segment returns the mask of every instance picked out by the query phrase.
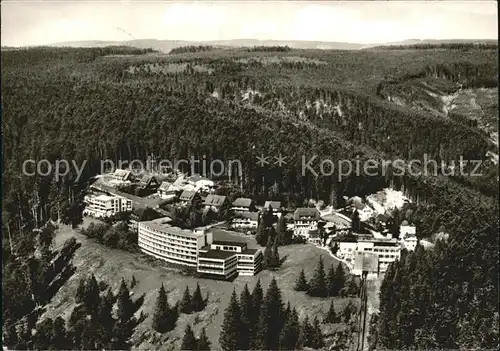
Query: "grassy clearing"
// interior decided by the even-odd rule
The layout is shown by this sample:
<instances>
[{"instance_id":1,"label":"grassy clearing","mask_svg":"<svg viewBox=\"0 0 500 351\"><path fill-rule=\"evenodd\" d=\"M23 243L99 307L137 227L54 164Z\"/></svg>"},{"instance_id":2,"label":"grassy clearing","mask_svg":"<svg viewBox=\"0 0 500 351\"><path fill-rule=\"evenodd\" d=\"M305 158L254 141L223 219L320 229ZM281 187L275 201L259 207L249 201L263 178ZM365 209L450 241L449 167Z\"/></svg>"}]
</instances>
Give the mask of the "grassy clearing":
<instances>
[{"instance_id":1,"label":"grassy clearing","mask_svg":"<svg viewBox=\"0 0 500 351\"><path fill-rule=\"evenodd\" d=\"M73 264L77 269L75 274L61 289L47 307L46 317L62 316L68 318L74 306L74 296L80 279L94 272L97 279L107 282L116 292L123 275L129 282L134 274L138 282L132 291L135 297L145 294L144 304L137 314L142 310L149 317L135 329L134 340L138 349L166 348L171 346L175 348L179 347L186 323L191 323L196 335L204 326L215 350L218 349L218 339L224 311L228 303L233 287L239 293L247 283L251 290L257 281L256 277L239 277L233 282L223 282L186 276L157 264L151 265L142 255L112 249L101 245L62 225L57 234L55 244L57 248L69 237L75 236L82 245L75 254ZM262 271L258 276L265 291L274 275L282 291L284 302L291 301L298 311L301 318L307 315L311 318L315 316L322 317L328 310L330 299L311 298L303 293L293 290L294 282L303 267L307 277L311 277L321 254L327 267L338 262L324 251L312 245L294 245L279 248L281 257L288 256L281 270L276 272ZM156 335L151 328L152 314L157 295L157 290L163 281L168 294L169 302L174 303L181 298L186 285L193 291L198 281L204 296L209 293L209 304L203 312L188 315L181 315L175 329L164 336ZM335 309L340 312L349 300L342 298L335 298ZM335 329L344 327L340 325L327 326L324 331L328 334ZM243 235L239 237L249 241L251 247L255 247L254 238ZM95 220L85 219L84 226Z\"/></svg>"}]
</instances>

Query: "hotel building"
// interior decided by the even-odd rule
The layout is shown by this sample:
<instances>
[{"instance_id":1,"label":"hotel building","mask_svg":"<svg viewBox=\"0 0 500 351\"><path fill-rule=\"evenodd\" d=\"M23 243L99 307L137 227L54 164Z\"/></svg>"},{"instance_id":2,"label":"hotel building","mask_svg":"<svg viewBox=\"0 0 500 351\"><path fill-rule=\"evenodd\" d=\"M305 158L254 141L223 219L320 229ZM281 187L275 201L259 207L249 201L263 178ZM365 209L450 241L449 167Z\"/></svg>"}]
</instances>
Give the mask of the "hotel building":
<instances>
[{"instance_id":1,"label":"hotel building","mask_svg":"<svg viewBox=\"0 0 500 351\"><path fill-rule=\"evenodd\" d=\"M88 215L93 217L100 218L109 217L121 212L128 212L132 211L132 201L126 198L117 196L99 195L86 195L84 199L86 206L84 210L84 215Z\"/></svg>"},{"instance_id":2,"label":"hotel building","mask_svg":"<svg viewBox=\"0 0 500 351\"><path fill-rule=\"evenodd\" d=\"M172 263L195 267L197 266L199 250L211 241L211 233L206 233L204 229L200 229L192 231L171 226L166 219L162 218L156 220L148 221L139 223L138 238L138 243L141 250L145 253L166 261Z\"/></svg>"},{"instance_id":3,"label":"hotel building","mask_svg":"<svg viewBox=\"0 0 500 351\"><path fill-rule=\"evenodd\" d=\"M311 230L314 233L318 228L318 222L320 219L320 212L315 208L298 208L294 214L294 235L304 237L305 239L309 239L310 234Z\"/></svg>"}]
</instances>

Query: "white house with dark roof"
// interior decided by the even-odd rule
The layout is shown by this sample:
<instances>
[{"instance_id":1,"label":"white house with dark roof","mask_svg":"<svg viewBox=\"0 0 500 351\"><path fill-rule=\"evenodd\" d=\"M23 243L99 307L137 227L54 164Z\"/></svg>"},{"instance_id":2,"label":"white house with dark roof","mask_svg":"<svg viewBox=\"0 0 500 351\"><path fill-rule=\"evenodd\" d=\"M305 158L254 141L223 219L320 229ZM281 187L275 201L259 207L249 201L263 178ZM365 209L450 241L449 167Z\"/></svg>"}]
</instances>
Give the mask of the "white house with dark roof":
<instances>
[{"instance_id":1,"label":"white house with dark roof","mask_svg":"<svg viewBox=\"0 0 500 351\"><path fill-rule=\"evenodd\" d=\"M210 209L216 212L218 212L220 208L224 205L228 197L219 195L209 194L205 199L203 205L204 205L206 209Z\"/></svg>"},{"instance_id":2,"label":"white house with dark roof","mask_svg":"<svg viewBox=\"0 0 500 351\"><path fill-rule=\"evenodd\" d=\"M175 187L172 183L165 181L161 183L161 184L157 190L157 192L158 196L164 199L168 199L175 198L180 190L179 188Z\"/></svg>"},{"instance_id":3,"label":"white house with dark roof","mask_svg":"<svg viewBox=\"0 0 500 351\"><path fill-rule=\"evenodd\" d=\"M250 212L254 204L253 200L248 198L238 198L233 202L231 210L235 212Z\"/></svg>"},{"instance_id":4,"label":"white house with dark roof","mask_svg":"<svg viewBox=\"0 0 500 351\"><path fill-rule=\"evenodd\" d=\"M294 235L304 237L305 239L309 239L310 233L316 231L318 228L318 222L320 219L320 212L315 208L298 208L294 213Z\"/></svg>"},{"instance_id":5,"label":"white house with dark roof","mask_svg":"<svg viewBox=\"0 0 500 351\"><path fill-rule=\"evenodd\" d=\"M256 212L239 212L241 213L236 213L231 222L231 227L237 229L256 229L258 225L259 214Z\"/></svg>"},{"instance_id":6,"label":"white house with dark roof","mask_svg":"<svg viewBox=\"0 0 500 351\"><path fill-rule=\"evenodd\" d=\"M281 202L279 201L266 201L264 205L263 210L267 211L271 206L273 213L274 214L279 217L280 217L282 213Z\"/></svg>"},{"instance_id":7,"label":"white house with dark roof","mask_svg":"<svg viewBox=\"0 0 500 351\"><path fill-rule=\"evenodd\" d=\"M129 170L120 169L116 169L112 175L111 175L114 180L124 182L129 181L133 181L133 176L131 171Z\"/></svg>"},{"instance_id":8,"label":"white house with dark roof","mask_svg":"<svg viewBox=\"0 0 500 351\"><path fill-rule=\"evenodd\" d=\"M191 176L186 179L186 182L194 187L195 190L208 191L209 191L216 185L213 181L209 179L196 174Z\"/></svg>"}]
</instances>

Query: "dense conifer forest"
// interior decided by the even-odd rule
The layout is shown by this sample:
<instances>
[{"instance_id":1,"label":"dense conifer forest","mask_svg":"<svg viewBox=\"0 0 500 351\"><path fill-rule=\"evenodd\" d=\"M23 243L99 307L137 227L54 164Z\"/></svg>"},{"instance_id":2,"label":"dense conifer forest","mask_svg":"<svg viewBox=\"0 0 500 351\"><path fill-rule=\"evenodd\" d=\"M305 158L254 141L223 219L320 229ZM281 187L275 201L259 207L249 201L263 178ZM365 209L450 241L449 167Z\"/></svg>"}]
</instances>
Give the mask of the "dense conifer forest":
<instances>
[{"instance_id":1,"label":"dense conifer forest","mask_svg":"<svg viewBox=\"0 0 500 351\"><path fill-rule=\"evenodd\" d=\"M372 324L371 345L378 348L496 348L498 344L498 168L485 154L495 148L485 133L466 118L446 118L392 103L388 97L396 83L418 79L426 84L446 83L447 89L498 87L497 49L489 46L459 46L443 49L350 51L293 50L288 47L218 50L203 47L180 49L168 55L125 47L74 49L45 47L21 50L2 50L3 205L2 209L3 259L3 319L5 329L27 317L51 295L40 287L52 279L50 241L38 229L50 219L77 226L82 221L83 199L90 178L99 172L101 160L144 160L152 153L166 159L195 158L242 160L243 174L236 174L245 195L263 199L273 195L293 207L310 198L341 203L344 196L367 195L390 185L405 192L413 201L411 215L421 237L429 237L443 227L450 235L447 242L439 241L431 251L420 248L390 266L381 290L381 311ZM455 177L397 175L351 176L338 181L338 169L329 177L302 176L299 155L317 155L318 160L421 159L425 154L439 161L457 160L461 154L465 159L483 160L482 169L488 174L470 181ZM302 324L290 310L276 333L264 329L272 323L273 315L261 316L255 340L261 347L273 347L282 340L292 346ZM84 169L78 180L74 168L58 180L49 171L46 176L23 176L22 165L27 159L72 160ZM51 339L34 341L43 349L57 345L90 345L94 339L70 340L71 330L65 330L58 319L41 326L51 331ZM235 293L221 345L227 350L250 341L231 338L237 326L248 321L231 321L231 314L242 308ZM112 295L97 294L91 277L87 288L99 309L88 312L95 319L103 312L108 321ZM281 168L256 166L255 156L262 154L287 156L290 161ZM275 313L284 313L277 286L268 289L269 304ZM186 344L208 342L187 330ZM120 330L127 334L131 318L116 317L125 327ZM119 344L123 339L105 339L98 347ZM300 345L321 345L318 338ZM27 340L12 340L11 345Z\"/></svg>"}]
</instances>

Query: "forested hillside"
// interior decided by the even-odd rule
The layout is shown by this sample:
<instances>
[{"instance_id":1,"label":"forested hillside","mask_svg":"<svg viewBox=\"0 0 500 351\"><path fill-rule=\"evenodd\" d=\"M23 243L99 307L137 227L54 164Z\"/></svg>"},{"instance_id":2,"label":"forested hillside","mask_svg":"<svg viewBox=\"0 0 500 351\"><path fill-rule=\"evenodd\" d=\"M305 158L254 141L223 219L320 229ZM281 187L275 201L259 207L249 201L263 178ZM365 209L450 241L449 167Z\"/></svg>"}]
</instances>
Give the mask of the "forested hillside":
<instances>
[{"instance_id":1,"label":"forested hillside","mask_svg":"<svg viewBox=\"0 0 500 351\"><path fill-rule=\"evenodd\" d=\"M433 251L418 250L393 265L386 277L381 294L381 313L373 328L377 348L404 348L416 345L422 348L494 348L498 343L498 314L498 198L498 170L485 155L492 145L487 134L466 120L447 118L392 103L386 96L401 92L401 82L414 78L427 83L434 79L453 90L457 84L473 88L498 87L497 51L488 47L461 49L331 51L283 49L179 50L169 55L122 47L86 49L40 48L2 52L3 181L4 193L2 229L4 253L8 253L9 234L16 249L32 236L32 230L52 217L77 226L81 220L82 198L89 178L96 175L103 159L120 160L145 159L151 152L163 159L198 158L240 160L244 168L241 178L244 193L263 199L273 192L289 205L300 204L307 198L323 199L328 203L341 201L343 196L370 194L392 183L406 192L418 204L412 215L421 236L433 235L442 225L450 235L450 241L438 244ZM461 178L405 175L351 176L338 182L338 169L332 176L315 178L312 174L301 175L301 155L340 160L422 159L425 154L439 161L465 159L484 160L483 167L491 173L472 182ZM22 176L23 162L28 159L73 160L80 166L86 161L83 176L76 181L74 170L57 183L52 176ZM289 162L281 168L257 166L254 157L261 154L287 156ZM24 268L4 259L4 266L21 274Z\"/></svg>"}]
</instances>

